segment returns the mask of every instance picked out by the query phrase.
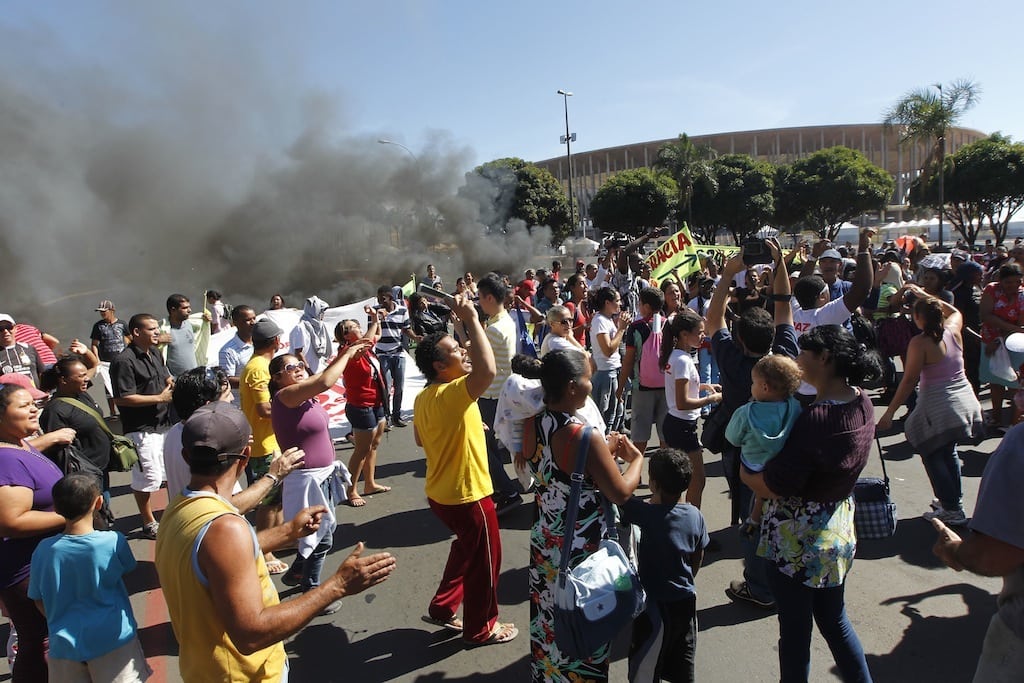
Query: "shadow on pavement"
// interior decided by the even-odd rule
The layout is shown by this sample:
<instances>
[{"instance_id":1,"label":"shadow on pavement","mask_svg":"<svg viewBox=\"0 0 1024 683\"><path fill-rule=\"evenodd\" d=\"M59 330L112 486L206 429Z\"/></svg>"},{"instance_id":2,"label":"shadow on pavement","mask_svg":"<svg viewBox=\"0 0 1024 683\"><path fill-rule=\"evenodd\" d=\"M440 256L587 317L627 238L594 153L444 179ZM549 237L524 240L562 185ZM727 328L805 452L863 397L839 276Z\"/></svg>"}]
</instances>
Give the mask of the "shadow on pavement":
<instances>
[{"instance_id":1,"label":"shadow on pavement","mask_svg":"<svg viewBox=\"0 0 1024 683\"><path fill-rule=\"evenodd\" d=\"M989 453L981 452L975 449L968 449L958 448L958 452L962 461L961 476L965 477L980 478L990 457Z\"/></svg>"},{"instance_id":2,"label":"shadow on pavement","mask_svg":"<svg viewBox=\"0 0 1024 683\"><path fill-rule=\"evenodd\" d=\"M994 596L974 585L958 583L917 594L893 597L881 603L885 605L902 604L900 612L910 620L901 639L889 654L866 656L874 681L881 683L888 681L970 681L980 655L985 632L995 609ZM931 597L961 596L968 614L953 617L923 616L916 606Z\"/></svg>"},{"instance_id":3,"label":"shadow on pavement","mask_svg":"<svg viewBox=\"0 0 1024 683\"><path fill-rule=\"evenodd\" d=\"M368 548L389 548L422 546L445 541L454 537L428 507L419 509L393 513L357 524L349 523L340 524L334 534L334 549L347 548L361 541L366 541ZM343 516L345 522L351 522L358 511Z\"/></svg>"},{"instance_id":4,"label":"shadow on pavement","mask_svg":"<svg viewBox=\"0 0 1024 683\"><path fill-rule=\"evenodd\" d=\"M138 628L138 636L147 657L171 656L176 658L179 654L179 647L171 625L169 621Z\"/></svg>"},{"instance_id":5,"label":"shadow on pavement","mask_svg":"<svg viewBox=\"0 0 1024 683\"><path fill-rule=\"evenodd\" d=\"M328 624L317 624L306 628L286 645L290 658L290 679L300 681L315 681L327 683L335 681L389 681L430 666L463 651L465 647L459 635L441 630L401 628L372 635L363 639L351 640L351 631ZM528 679L528 657L525 657L497 672L476 674L463 678L447 678L443 672L434 672L416 677L415 681L461 681L478 680L482 677L489 681L520 681ZM486 661L486 654L481 652L481 661Z\"/></svg>"},{"instance_id":6,"label":"shadow on pavement","mask_svg":"<svg viewBox=\"0 0 1024 683\"><path fill-rule=\"evenodd\" d=\"M894 537L886 539L874 539L858 541L856 556L856 560L874 560L897 556L909 564L925 568L944 569L945 565L931 552L936 536L934 529L928 521L920 517L900 518Z\"/></svg>"},{"instance_id":7,"label":"shadow on pavement","mask_svg":"<svg viewBox=\"0 0 1024 683\"><path fill-rule=\"evenodd\" d=\"M752 605L730 602L703 609L698 609L697 616L698 630L702 632L716 628L729 626L766 619L775 619L775 611L763 609Z\"/></svg>"},{"instance_id":8,"label":"shadow on pavement","mask_svg":"<svg viewBox=\"0 0 1024 683\"><path fill-rule=\"evenodd\" d=\"M375 469L375 477L383 479L407 474L411 474L414 478L421 479L425 479L426 469L425 459L421 457L416 459L400 462L378 463Z\"/></svg>"},{"instance_id":9,"label":"shadow on pavement","mask_svg":"<svg viewBox=\"0 0 1024 683\"><path fill-rule=\"evenodd\" d=\"M130 572L124 576L124 582L129 594L136 594L142 592L158 589L160 585L159 579L155 567L155 563L151 561L139 560L134 571Z\"/></svg>"},{"instance_id":10,"label":"shadow on pavement","mask_svg":"<svg viewBox=\"0 0 1024 683\"><path fill-rule=\"evenodd\" d=\"M499 577L497 593L498 603L502 605L520 605L527 601L530 593L529 576L529 566L524 566L502 572Z\"/></svg>"}]
</instances>

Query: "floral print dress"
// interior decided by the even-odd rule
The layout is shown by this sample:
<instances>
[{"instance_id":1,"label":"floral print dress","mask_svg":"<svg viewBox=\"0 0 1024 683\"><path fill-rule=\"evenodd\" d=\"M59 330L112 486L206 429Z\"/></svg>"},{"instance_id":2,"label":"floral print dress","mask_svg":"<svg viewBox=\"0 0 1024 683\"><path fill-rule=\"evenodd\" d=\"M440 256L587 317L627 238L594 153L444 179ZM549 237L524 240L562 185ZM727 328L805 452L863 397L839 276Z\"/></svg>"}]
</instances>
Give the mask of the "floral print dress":
<instances>
[{"instance_id":1,"label":"floral print dress","mask_svg":"<svg viewBox=\"0 0 1024 683\"><path fill-rule=\"evenodd\" d=\"M550 445L553 434L563 427L577 433L585 425L577 418L568 414L546 411L535 418L537 444L531 464L538 483L536 494L539 516L532 529L531 539L530 585L531 612L530 633L532 682L561 682L608 681L610 645L605 645L589 659L581 660L568 658L559 651L554 639L554 592L556 587L565 533L565 513L571 490L571 477L557 467ZM583 483L575 532L573 538L569 566L570 570L596 550L604 532L604 525L600 494L588 476Z\"/></svg>"}]
</instances>

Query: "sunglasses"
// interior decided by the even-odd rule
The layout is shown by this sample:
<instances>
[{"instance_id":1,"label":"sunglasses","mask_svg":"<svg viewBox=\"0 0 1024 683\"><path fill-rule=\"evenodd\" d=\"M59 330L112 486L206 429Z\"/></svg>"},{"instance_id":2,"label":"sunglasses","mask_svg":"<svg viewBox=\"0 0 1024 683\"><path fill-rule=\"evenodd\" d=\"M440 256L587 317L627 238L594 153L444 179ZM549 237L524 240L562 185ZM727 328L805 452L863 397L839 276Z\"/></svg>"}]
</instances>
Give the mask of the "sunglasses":
<instances>
[{"instance_id":1,"label":"sunglasses","mask_svg":"<svg viewBox=\"0 0 1024 683\"><path fill-rule=\"evenodd\" d=\"M0 331L11 331L14 329L14 325L8 322L3 322L1 323L0 324Z\"/></svg>"},{"instance_id":2,"label":"sunglasses","mask_svg":"<svg viewBox=\"0 0 1024 683\"><path fill-rule=\"evenodd\" d=\"M285 372L292 372L298 369L307 370L308 366L303 362L298 363L285 365L278 373Z\"/></svg>"}]
</instances>

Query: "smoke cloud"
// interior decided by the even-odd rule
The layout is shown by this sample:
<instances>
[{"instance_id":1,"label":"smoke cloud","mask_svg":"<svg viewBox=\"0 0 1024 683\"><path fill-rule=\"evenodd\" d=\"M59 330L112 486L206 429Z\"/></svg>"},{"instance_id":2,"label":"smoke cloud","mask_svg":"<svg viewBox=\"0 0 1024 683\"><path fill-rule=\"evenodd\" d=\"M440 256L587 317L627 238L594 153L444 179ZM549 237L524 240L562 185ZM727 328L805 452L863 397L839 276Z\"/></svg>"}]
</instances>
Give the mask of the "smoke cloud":
<instances>
[{"instance_id":1,"label":"smoke cloud","mask_svg":"<svg viewBox=\"0 0 1024 683\"><path fill-rule=\"evenodd\" d=\"M290 76L296 66L271 55L262 27L242 18L228 42L169 8L127 3L120 6L125 42L116 64L90 63L43 29L0 25L0 212L0 310L68 339L87 337L99 299L113 299L122 319L142 310L161 316L166 295L181 291L199 308L205 288L219 289L230 304L248 303L261 311L272 293L281 292L292 306L314 293L335 306L369 295L381 284L402 284L432 261L450 282L465 270L514 272L525 266L549 241L549 231L514 222L494 235L482 223L495 210L496 190L480 183L463 188L474 154L444 132L432 132L414 158L398 147L376 142L395 134L351 130L342 97L302 90Z\"/></svg>"}]
</instances>

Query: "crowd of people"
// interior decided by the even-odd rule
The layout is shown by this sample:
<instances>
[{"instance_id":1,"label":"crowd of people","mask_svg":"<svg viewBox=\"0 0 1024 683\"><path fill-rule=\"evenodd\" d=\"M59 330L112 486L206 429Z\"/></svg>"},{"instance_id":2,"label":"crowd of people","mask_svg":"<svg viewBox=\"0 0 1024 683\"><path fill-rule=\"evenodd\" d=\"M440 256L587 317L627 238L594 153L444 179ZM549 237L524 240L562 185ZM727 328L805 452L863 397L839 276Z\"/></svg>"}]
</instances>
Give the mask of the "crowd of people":
<instances>
[{"instance_id":1,"label":"crowd of people","mask_svg":"<svg viewBox=\"0 0 1024 683\"><path fill-rule=\"evenodd\" d=\"M1014 506L1013 484L1024 480L1012 451L1023 409L1024 244L1005 252L931 254L922 239L876 245L868 228L854 245L798 244L788 251L766 239L767 264L702 254L694 271L654 280L640 252L653 235L604 249L595 263L578 260L567 277L560 261L522 275L463 273L445 298L382 285L364 320L344 319L331 331L323 319L330 304L310 295L282 353L285 329L249 305L226 306L217 291L206 292L206 322L233 335L210 366L192 323L190 300L179 293L167 297L165 319L140 312L121 322L111 301L100 302L88 345L74 339L63 354L55 337L0 314L3 373L0 377L0 598L19 640L12 680L145 680L149 674L122 578L136 563L109 510L112 434L87 388L97 375L104 381L109 413L139 454L130 484L140 515L139 537L156 541L156 566L179 648L184 680L288 680L283 640L313 619L341 609L341 599L387 579L397 564L388 552L364 556L361 544L329 578L321 576L342 504L359 509L392 489L375 478L383 433L409 424L402 410L408 352L428 384L414 399L412 437L425 454L427 505L455 539L423 620L475 646L510 643L520 628L500 618L497 595L502 556L499 519L531 497L537 508L529 546L531 667L533 681L608 680L610 642L582 660L561 652L554 636L555 584L564 552L573 568L609 533L602 507L611 502L638 539L634 558L649 601L631 629L629 680L694 680L697 643L695 578L706 554L718 551L702 512L705 450L720 453L732 503L728 519L709 520L711 528L736 527L744 551L743 576L724 589L731 600L778 612L780 680L807 681L813 623L829 645L843 681L872 680L863 649L846 610L844 587L856 550L853 490L879 432L892 430L902 407L906 438L922 459L933 497L923 514L940 532L935 553L953 568L1007 577L978 668L988 679L1024 665L1024 539L1002 510ZM948 528L967 526L957 447L987 433L1008 434L986 472L967 540ZM343 384L352 455L341 463L319 394ZM575 532L564 530L579 457L586 457ZM159 520L150 498L166 483L171 501ZM275 573L301 595L281 603L271 578ZM446 290L433 264L420 284ZM284 547L297 549L291 566L273 554ZM285 308L284 296L274 293L267 311ZM636 495L646 473L651 496ZM986 389L992 404L986 416L980 401ZM1003 405L1009 396L1016 408L1011 420ZM886 407L876 420L873 398Z\"/></svg>"}]
</instances>

